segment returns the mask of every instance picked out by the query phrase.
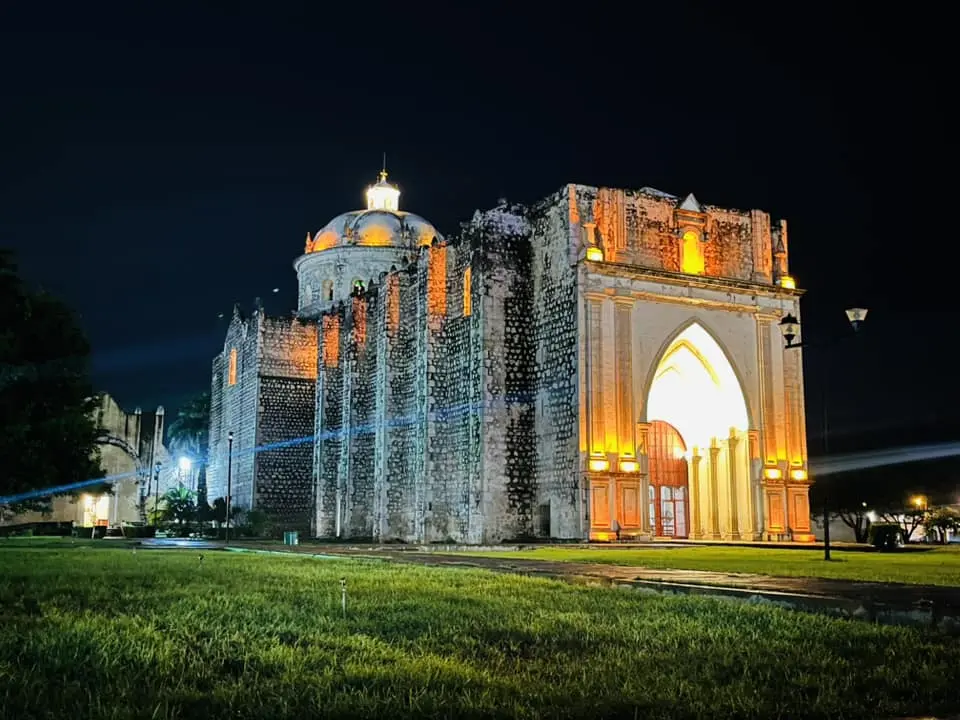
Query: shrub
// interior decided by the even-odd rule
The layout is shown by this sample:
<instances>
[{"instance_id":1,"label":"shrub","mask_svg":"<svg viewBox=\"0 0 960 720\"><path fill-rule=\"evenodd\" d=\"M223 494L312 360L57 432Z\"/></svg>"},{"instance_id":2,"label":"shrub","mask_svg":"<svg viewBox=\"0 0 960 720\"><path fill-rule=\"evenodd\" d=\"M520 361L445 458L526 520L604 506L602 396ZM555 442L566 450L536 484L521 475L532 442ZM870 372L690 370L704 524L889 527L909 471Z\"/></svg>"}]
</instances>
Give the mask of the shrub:
<instances>
[{"instance_id":1,"label":"shrub","mask_svg":"<svg viewBox=\"0 0 960 720\"><path fill-rule=\"evenodd\" d=\"M140 539L145 538L154 538L156 535L156 527L151 525L145 525L141 523L125 524L121 527L124 538Z\"/></svg>"},{"instance_id":2,"label":"shrub","mask_svg":"<svg viewBox=\"0 0 960 720\"><path fill-rule=\"evenodd\" d=\"M897 523L873 523L870 527L868 538L868 543L882 551L891 551L900 548L903 544L903 529Z\"/></svg>"}]
</instances>

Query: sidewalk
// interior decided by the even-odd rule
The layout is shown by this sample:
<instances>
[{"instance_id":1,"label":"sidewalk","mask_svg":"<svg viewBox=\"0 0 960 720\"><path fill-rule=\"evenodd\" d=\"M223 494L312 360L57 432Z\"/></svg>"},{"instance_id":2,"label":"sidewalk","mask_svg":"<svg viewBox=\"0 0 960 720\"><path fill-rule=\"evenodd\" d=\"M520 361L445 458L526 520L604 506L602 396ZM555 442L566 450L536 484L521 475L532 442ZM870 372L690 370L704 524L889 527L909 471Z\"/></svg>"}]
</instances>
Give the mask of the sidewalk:
<instances>
[{"instance_id":1,"label":"sidewalk","mask_svg":"<svg viewBox=\"0 0 960 720\"><path fill-rule=\"evenodd\" d=\"M227 548L233 550L292 553L320 556L364 557L402 563L443 567L463 567L552 578L573 582L609 585L663 592L714 595L781 604L791 608L873 620L893 624L931 625L953 632L960 632L960 588L808 578L799 578L689 570L648 569L642 567L454 555L408 550L392 550L376 546L313 545L287 546L272 544L245 543Z\"/></svg>"}]
</instances>

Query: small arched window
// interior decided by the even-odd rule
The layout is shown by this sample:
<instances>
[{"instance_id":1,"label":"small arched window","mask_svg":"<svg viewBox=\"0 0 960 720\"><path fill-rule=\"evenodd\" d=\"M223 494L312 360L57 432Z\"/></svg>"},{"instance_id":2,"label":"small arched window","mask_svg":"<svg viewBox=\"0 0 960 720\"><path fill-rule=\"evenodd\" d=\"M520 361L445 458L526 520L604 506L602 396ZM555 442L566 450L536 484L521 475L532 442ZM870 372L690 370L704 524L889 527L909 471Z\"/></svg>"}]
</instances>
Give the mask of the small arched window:
<instances>
[{"instance_id":1,"label":"small arched window","mask_svg":"<svg viewBox=\"0 0 960 720\"><path fill-rule=\"evenodd\" d=\"M688 230L683 234L681 242L681 269L683 273L691 274L702 275L705 269L705 265L701 240L699 233L692 230Z\"/></svg>"},{"instance_id":2,"label":"small arched window","mask_svg":"<svg viewBox=\"0 0 960 720\"><path fill-rule=\"evenodd\" d=\"M323 281L322 286L322 294L321 296L323 301L333 301L333 281L328 279Z\"/></svg>"}]
</instances>

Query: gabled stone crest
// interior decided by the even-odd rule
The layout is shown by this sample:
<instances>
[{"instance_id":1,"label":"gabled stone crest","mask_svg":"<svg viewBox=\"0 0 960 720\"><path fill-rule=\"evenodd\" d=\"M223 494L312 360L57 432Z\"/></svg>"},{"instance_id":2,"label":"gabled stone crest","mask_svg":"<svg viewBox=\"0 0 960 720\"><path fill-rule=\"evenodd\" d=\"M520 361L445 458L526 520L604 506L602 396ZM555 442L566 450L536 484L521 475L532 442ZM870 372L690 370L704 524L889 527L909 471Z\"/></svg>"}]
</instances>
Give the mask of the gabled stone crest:
<instances>
[{"instance_id":1,"label":"gabled stone crest","mask_svg":"<svg viewBox=\"0 0 960 720\"><path fill-rule=\"evenodd\" d=\"M678 210L700 213L704 212L702 207L693 194L689 193L679 206Z\"/></svg>"}]
</instances>

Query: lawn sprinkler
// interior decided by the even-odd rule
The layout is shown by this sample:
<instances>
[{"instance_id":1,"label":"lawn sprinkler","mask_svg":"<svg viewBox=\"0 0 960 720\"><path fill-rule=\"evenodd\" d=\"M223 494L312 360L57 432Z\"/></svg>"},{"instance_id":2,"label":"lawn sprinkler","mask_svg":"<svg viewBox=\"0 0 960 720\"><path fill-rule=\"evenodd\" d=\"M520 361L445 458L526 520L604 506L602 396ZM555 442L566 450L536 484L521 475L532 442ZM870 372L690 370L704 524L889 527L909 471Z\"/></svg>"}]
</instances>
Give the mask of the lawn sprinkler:
<instances>
[{"instance_id":1,"label":"lawn sprinkler","mask_svg":"<svg viewBox=\"0 0 960 720\"><path fill-rule=\"evenodd\" d=\"M341 593L341 597L342 615L345 620L346 616L346 579L341 577L340 581Z\"/></svg>"}]
</instances>

